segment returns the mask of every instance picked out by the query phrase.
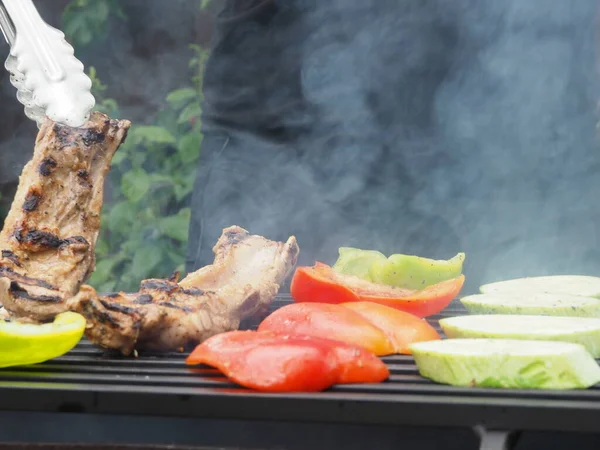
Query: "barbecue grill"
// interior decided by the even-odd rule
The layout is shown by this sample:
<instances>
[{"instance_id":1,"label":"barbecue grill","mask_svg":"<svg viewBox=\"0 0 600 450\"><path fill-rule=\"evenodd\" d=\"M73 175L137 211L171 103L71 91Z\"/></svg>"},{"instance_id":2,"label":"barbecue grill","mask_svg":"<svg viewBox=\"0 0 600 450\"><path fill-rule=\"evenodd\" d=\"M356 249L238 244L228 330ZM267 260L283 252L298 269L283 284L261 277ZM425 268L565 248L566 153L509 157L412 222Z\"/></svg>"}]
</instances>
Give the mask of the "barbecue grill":
<instances>
[{"instance_id":1,"label":"barbecue grill","mask_svg":"<svg viewBox=\"0 0 600 450\"><path fill-rule=\"evenodd\" d=\"M375 437L397 443L392 448L429 448L422 443L413 447L409 445L417 436L421 427L436 428L434 435L444 435L446 428L449 438L444 448L478 448L478 433L481 437L480 448L494 450L523 447L511 445L520 431L596 433L600 419L600 389L561 392L458 388L435 384L419 376L413 360L410 356L392 356L384 358L391 371L390 381L381 384L337 386L326 392L314 394L259 394L239 387L229 382L216 371L208 367L186 368L183 354L144 354L134 358L109 354L85 341L67 355L43 364L0 371L0 432L3 440L39 442L61 441L133 443L172 443L239 447L243 441L246 448L335 448L337 443L345 442L343 448L367 448ZM436 327L438 318L464 313L459 303L453 305L431 320ZM288 296L279 296L272 305L273 310L291 301ZM85 429L92 424L105 430L100 437ZM317 439L321 445L304 443L317 433L327 437ZM18 424L27 421L27 432L19 431ZM256 327L255 322L244 324L248 328Z\"/></svg>"},{"instance_id":2,"label":"barbecue grill","mask_svg":"<svg viewBox=\"0 0 600 450\"><path fill-rule=\"evenodd\" d=\"M354 225L337 234L367 246L426 255L414 249L433 248L442 255L459 242L475 261L466 274L474 287L478 279L507 277L521 266L529 271L598 273L596 210L586 206L595 204L597 88L594 78L595 45L591 30L596 27L591 0L576 2L578 7L504 2L415 2L343 2L238 1L209 27L206 11L197 18L187 2L146 1L98 2L70 2L71 26L64 29L90 31L87 64L98 65L100 75L112 87L99 103L159 136L134 151L150 150L140 172L142 183L191 180L195 146L202 146L195 193L174 191L150 217L180 219L192 204L192 222L188 266L212 259L210 235L235 207L239 217L255 217L265 237L296 232L308 265L324 242L309 235L339 229L340 220ZM40 365L0 369L0 449L190 448L301 449L509 449L600 448L600 390L558 391L458 388L433 383L420 376L411 356L385 357L391 378L381 384L341 385L322 393L264 394L240 388L209 367L186 367L183 353L145 353L135 358L107 352L84 340L68 354ZM50 110L25 79L39 73L53 86L60 105L69 96L79 117L47 114L60 123L82 124L92 106L91 80L60 35L47 33L30 0L0 0L0 27L12 50L7 65L28 117L39 121ZM33 136L4 110L4 154L25 154ZM172 240L186 241L180 227L168 234L163 223L151 232L131 230L148 245L169 249ZM18 161L1 164L0 188L16 181ZM102 24L123 3L131 3L117 26L95 26L92 15ZM140 244L129 246L128 265L114 269L142 279L132 254ZM430 321L439 330L438 319L466 313L457 301ZM107 188L112 205L126 206L117 193L125 177ZM50 22L58 22L59 10L50 12L52 2L36 2ZM237 199L239 191L259 200L270 190L277 193L263 200L265 207ZM270 213L283 211L292 227L275 226ZM138 166L123 152L118 175ZM159 153L182 161L168 171ZM19 66L34 48L38 64ZM183 260L176 251L155 267ZM291 301L290 296L279 295L271 311ZM78 75L78 81L63 87L65 75ZM411 217L406 223L376 211ZM564 252L546 253L549 246L558 242ZM310 11L310 3L328 5L323 11ZM203 77L209 48L213 65ZM76 56L85 56L83 44L74 44ZM187 55L190 41L203 44ZM243 326L255 329L261 316ZM188 77L187 66L203 76ZM213 25L219 38L210 46ZM324 213L339 207L339 218ZM118 278L111 281L119 289L126 289ZM78 169L82 183L90 173ZM201 101L200 87L210 101Z\"/></svg>"}]
</instances>

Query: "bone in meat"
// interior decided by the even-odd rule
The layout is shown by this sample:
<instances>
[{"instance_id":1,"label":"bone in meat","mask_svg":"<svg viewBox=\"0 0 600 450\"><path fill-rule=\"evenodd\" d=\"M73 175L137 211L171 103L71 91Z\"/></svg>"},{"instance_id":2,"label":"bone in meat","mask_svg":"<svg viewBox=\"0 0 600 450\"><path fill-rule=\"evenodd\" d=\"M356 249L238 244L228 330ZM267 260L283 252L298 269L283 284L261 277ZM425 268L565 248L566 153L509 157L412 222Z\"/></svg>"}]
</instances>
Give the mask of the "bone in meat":
<instances>
[{"instance_id":1,"label":"bone in meat","mask_svg":"<svg viewBox=\"0 0 600 450\"><path fill-rule=\"evenodd\" d=\"M0 236L0 301L13 317L48 320L67 309L65 299L77 293L82 283L88 279L95 267L95 247L100 225L100 216L103 200L104 181L114 154L126 137L131 122L114 120L96 111L84 127L74 128L46 120L38 133L32 160L23 168L16 195Z\"/></svg>"},{"instance_id":2,"label":"bone in meat","mask_svg":"<svg viewBox=\"0 0 600 450\"><path fill-rule=\"evenodd\" d=\"M85 316L89 325L85 334L91 341L106 348L116 349L127 355L135 349L164 351L180 349L189 344L196 344L218 333L237 329L241 320L266 310L275 297L280 287L297 262L299 250L295 237L290 237L286 243L271 241L259 236L251 235L245 229L235 226L225 229L214 248L215 262L189 275L179 283L174 280L146 280L141 283L140 292L133 294L120 293L100 297L90 286L83 286L79 294L70 301L72 308Z\"/></svg>"}]
</instances>

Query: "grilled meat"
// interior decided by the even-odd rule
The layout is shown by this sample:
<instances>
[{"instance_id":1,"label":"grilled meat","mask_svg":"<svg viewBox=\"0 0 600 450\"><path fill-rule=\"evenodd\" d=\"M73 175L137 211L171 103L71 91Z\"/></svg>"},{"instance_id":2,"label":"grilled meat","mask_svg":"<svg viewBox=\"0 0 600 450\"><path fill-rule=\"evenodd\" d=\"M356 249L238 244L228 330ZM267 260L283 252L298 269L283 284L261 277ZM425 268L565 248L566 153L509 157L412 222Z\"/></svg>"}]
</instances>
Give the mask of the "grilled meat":
<instances>
[{"instance_id":1,"label":"grilled meat","mask_svg":"<svg viewBox=\"0 0 600 450\"><path fill-rule=\"evenodd\" d=\"M72 310L82 313L88 321L87 337L99 345L129 354L136 349L173 350L201 341L217 333L237 329L241 320L265 310L277 294L280 286L296 263L299 251L295 238L291 237L285 244L252 235L238 227L226 228L214 248L215 258L214 263L191 274L180 282L175 278L168 280L145 280L136 294L118 293L100 297L92 287L83 284L94 270L95 262L94 250L99 230L104 180L115 152L126 136L131 122L112 120L102 114L94 113L86 127L72 128L46 121L39 132L32 160L24 168L16 196L0 236L0 299L5 309L0 312L0 317L6 318L6 310L13 319L36 322L52 320L61 311Z\"/></svg>"},{"instance_id":2,"label":"grilled meat","mask_svg":"<svg viewBox=\"0 0 600 450\"><path fill-rule=\"evenodd\" d=\"M237 329L241 320L266 310L276 295L282 283L296 264L299 249L294 237L290 237L286 243L271 241L259 236L251 235L244 229L235 226L225 229L214 248L215 258L213 264L190 274L181 281L156 279L146 280L141 283L140 291L134 294L120 293L100 297L90 286L82 286L79 294L69 301L72 308L85 316L88 322L87 337L93 342L106 348L116 349L127 355L135 349L160 351L181 349L189 344L196 344L215 334Z\"/></svg>"},{"instance_id":3,"label":"grilled meat","mask_svg":"<svg viewBox=\"0 0 600 450\"><path fill-rule=\"evenodd\" d=\"M0 301L13 316L38 320L48 320L67 309L66 299L74 295L91 274L95 266L95 247L100 225L100 213L103 201L104 180L115 152L126 137L131 122L113 120L103 114L95 112L85 126L76 129L46 120L38 134L32 159L23 169L16 195L0 236Z\"/></svg>"}]
</instances>

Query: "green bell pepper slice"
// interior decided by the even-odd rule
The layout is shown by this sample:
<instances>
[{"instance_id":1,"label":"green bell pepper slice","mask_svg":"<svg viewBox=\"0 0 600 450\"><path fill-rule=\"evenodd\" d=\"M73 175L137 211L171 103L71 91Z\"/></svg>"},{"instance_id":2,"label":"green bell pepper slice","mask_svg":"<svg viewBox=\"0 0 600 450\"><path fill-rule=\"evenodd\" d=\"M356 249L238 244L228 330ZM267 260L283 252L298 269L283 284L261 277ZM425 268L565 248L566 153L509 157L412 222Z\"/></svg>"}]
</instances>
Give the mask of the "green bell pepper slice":
<instances>
[{"instance_id":1,"label":"green bell pepper slice","mask_svg":"<svg viewBox=\"0 0 600 450\"><path fill-rule=\"evenodd\" d=\"M339 257L332 269L344 274L353 275L369 281L375 281L371 278L370 271L371 266L377 262L383 262L387 261L386 256L380 252L372 250L364 250L348 247L343 247L339 249Z\"/></svg>"},{"instance_id":2,"label":"green bell pepper slice","mask_svg":"<svg viewBox=\"0 0 600 450\"><path fill-rule=\"evenodd\" d=\"M411 255L395 254L387 258L381 253L377 251L356 249L356 248L343 247L339 249L339 257L333 268L341 273L356 276L372 282L391 286L415 290L420 290L432 285L461 276L466 254L460 253L448 260L435 260Z\"/></svg>"}]
</instances>

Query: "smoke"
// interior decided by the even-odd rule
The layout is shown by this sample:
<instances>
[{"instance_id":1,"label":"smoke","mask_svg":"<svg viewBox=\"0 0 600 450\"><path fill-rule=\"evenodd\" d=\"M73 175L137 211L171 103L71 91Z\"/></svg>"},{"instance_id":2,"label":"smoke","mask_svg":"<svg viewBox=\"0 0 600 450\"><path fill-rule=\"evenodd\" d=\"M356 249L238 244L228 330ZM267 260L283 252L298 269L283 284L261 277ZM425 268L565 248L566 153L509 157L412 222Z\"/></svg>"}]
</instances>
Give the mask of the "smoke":
<instances>
[{"instance_id":1,"label":"smoke","mask_svg":"<svg viewBox=\"0 0 600 450\"><path fill-rule=\"evenodd\" d=\"M599 157L596 131L598 90L597 55L597 3L590 1L567 4L560 2L510 2L485 2L486 8L476 7L473 1L457 11L461 43L454 62L456 69L445 79L437 93L435 106L436 124L448 152L456 158L457 166L440 168L437 177L449 180L454 190L438 191L433 185L419 193L424 205L433 205L425 199L435 198L438 205L452 205L453 210L446 208L444 216L460 234L471 256L470 268L483 282L520 276L562 273L598 274L600 266L597 225L600 211L597 206Z\"/></svg>"},{"instance_id":2,"label":"smoke","mask_svg":"<svg viewBox=\"0 0 600 450\"><path fill-rule=\"evenodd\" d=\"M315 259L333 263L339 246L347 245L442 258L466 250L469 290L481 283L510 277L560 273L598 274L600 267L597 225L600 213L596 198L599 186L596 106L599 88L596 61L596 1L456 1L345 1L269 1L237 21L226 8L219 23L220 34L206 74L204 169L198 177L195 204L201 206L192 228L192 240L202 238L200 247L193 241L189 262L196 267L211 260L211 248L222 227L233 223L281 240L293 232L299 238L302 264L312 264ZM226 129L228 137L218 136Z\"/></svg>"},{"instance_id":3,"label":"smoke","mask_svg":"<svg viewBox=\"0 0 600 450\"><path fill-rule=\"evenodd\" d=\"M596 195L600 186L597 129L597 8L595 0L508 0L410 1L224 0L224 8L213 24L200 23L196 7L189 0L126 0L129 22L114 21L109 38L78 55L87 66L94 65L121 107L121 116L146 124L163 105L167 92L188 83L189 42L207 41L214 25L213 50L205 76L205 136L194 197L188 269L212 262L212 248L223 227L236 224L278 240L295 233L301 248L301 264L335 261L340 245L447 258L459 251L467 252L468 291L481 283L516 276L561 273L599 274L600 266L597 225L600 214ZM10 148L30 149L35 128L24 117L5 76L2 82L3 122L0 132L2 182L15 182L28 153ZM36 3L49 23L59 26L65 1Z\"/></svg>"},{"instance_id":4,"label":"smoke","mask_svg":"<svg viewBox=\"0 0 600 450\"><path fill-rule=\"evenodd\" d=\"M109 95L117 100L121 108L121 116L132 120L134 124L152 123L159 111L165 107L165 97L171 90L190 85L190 73L188 62L192 54L188 44L195 43L205 44L206 37L199 27L201 18L197 2L186 0L172 0L168 1L156 0L128 0L120 2L127 15L126 22L113 17L110 22L109 34L106 38L98 40L77 54L87 66L95 66L102 81L110 88Z\"/></svg>"}]
</instances>

